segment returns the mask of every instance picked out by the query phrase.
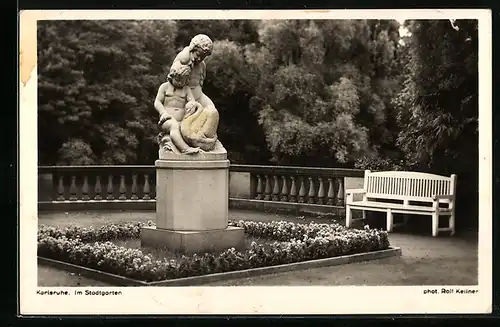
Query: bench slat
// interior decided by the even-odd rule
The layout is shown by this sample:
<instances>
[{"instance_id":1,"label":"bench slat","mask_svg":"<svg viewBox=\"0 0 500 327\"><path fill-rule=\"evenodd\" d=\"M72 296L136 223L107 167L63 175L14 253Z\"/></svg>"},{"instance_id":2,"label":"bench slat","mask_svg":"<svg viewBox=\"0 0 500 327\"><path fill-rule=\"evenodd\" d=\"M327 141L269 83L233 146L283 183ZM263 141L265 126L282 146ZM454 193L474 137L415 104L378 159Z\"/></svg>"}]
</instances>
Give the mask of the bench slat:
<instances>
[{"instance_id":1,"label":"bench slat","mask_svg":"<svg viewBox=\"0 0 500 327\"><path fill-rule=\"evenodd\" d=\"M443 176L426 173L397 171L372 172L365 170L364 187L365 193L360 192L363 196L363 200L354 202L353 191L346 190L347 197L346 206L346 225L349 227L352 221L351 209L363 210L363 215L365 218L365 210L370 211L385 211L387 214L387 230L392 232L393 222L392 213L405 213L421 215L432 215L433 236L437 236L439 231L450 230L454 235L455 227L455 207L456 175L447 176ZM438 220L441 215L449 216L449 227L445 228L438 228ZM404 203L391 203L376 201L381 199L401 201ZM432 203L432 206L419 205L410 202ZM441 203L447 204L446 208L439 207ZM441 198L436 198L436 196L446 196Z\"/></svg>"},{"instance_id":2,"label":"bench slat","mask_svg":"<svg viewBox=\"0 0 500 327\"><path fill-rule=\"evenodd\" d=\"M428 173L419 172L399 171L380 171L378 172L369 172L369 175L379 177L396 177L414 179L440 180L444 180L445 181L450 179L450 176L445 176Z\"/></svg>"},{"instance_id":3,"label":"bench slat","mask_svg":"<svg viewBox=\"0 0 500 327\"><path fill-rule=\"evenodd\" d=\"M373 193L366 193L366 198L373 199L390 199L402 201L406 201L404 200L415 202L426 202L430 203L434 201L432 197L418 197L414 196L396 195L385 194ZM450 201L447 199L441 199L440 202L442 203L446 203ZM439 195L446 195L444 194L436 194Z\"/></svg>"},{"instance_id":4,"label":"bench slat","mask_svg":"<svg viewBox=\"0 0 500 327\"><path fill-rule=\"evenodd\" d=\"M379 194L404 196L418 198L431 198L435 195L450 195L450 181L440 180L431 180L423 179L380 176L373 176L369 175L367 178L367 194Z\"/></svg>"},{"instance_id":5,"label":"bench slat","mask_svg":"<svg viewBox=\"0 0 500 327\"><path fill-rule=\"evenodd\" d=\"M361 208L383 208L400 209L408 211L413 211L434 212L435 208L428 206L423 206L415 205L405 206L404 204L392 203L381 202L365 201L356 201L349 205L354 209ZM451 210L448 208L438 208L441 213L448 212Z\"/></svg>"}]
</instances>

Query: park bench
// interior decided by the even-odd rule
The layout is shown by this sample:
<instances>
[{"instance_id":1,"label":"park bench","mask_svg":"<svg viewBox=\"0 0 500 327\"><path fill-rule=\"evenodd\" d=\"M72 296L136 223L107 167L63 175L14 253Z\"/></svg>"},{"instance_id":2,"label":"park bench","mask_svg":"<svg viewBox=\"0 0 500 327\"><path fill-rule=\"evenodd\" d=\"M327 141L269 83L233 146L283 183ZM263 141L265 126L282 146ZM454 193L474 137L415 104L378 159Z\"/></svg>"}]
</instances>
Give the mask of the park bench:
<instances>
[{"instance_id":1,"label":"park bench","mask_svg":"<svg viewBox=\"0 0 500 327\"><path fill-rule=\"evenodd\" d=\"M352 223L357 220L366 219L366 211L386 212L387 222L387 231L392 232L394 225L393 214L427 215L432 217L432 235L437 236L439 232L450 231L452 236L455 232L455 206L456 184L456 175L452 173L450 177L418 172L391 171L373 172L365 170L363 189L346 189L346 226L351 227ZM448 216L448 227L439 227L439 216ZM352 210L362 210L363 218L352 219ZM358 195L357 201L354 196Z\"/></svg>"}]
</instances>

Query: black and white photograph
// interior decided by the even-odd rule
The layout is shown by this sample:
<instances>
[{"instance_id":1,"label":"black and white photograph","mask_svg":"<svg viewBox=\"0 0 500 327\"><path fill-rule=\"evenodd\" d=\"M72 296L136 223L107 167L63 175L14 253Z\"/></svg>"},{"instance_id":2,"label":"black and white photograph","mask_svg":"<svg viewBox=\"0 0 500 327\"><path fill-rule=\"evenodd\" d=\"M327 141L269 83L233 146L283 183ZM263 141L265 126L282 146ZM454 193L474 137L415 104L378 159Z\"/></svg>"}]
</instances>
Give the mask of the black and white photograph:
<instances>
[{"instance_id":1,"label":"black and white photograph","mask_svg":"<svg viewBox=\"0 0 500 327\"><path fill-rule=\"evenodd\" d=\"M20 235L21 310L29 314L259 314L486 313L491 311L492 183L491 160L491 13L486 10L420 10L240 11L195 10L191 11L23 11L20 16Z\"/></svg>"}]
</instances>

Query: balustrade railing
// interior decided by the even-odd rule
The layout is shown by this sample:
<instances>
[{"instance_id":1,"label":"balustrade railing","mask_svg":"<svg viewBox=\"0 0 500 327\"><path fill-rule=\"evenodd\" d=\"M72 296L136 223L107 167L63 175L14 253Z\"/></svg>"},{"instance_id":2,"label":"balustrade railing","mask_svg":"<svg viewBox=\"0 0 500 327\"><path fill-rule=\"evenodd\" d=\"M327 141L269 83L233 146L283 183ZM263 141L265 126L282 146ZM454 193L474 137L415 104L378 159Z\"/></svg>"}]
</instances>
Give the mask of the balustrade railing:
<instances>
[{"instance_id":1,"label":"balustrade railing","mask_svg":"<svg viewBox=\"0 0 500 327\"><path fill-rule=\"evenodd\" d=\"M118 165L114 166L42 166L38 167L39 181L39 202L44 204L71 203L99 203L103 204L112 203L139 203L154 204L156 196L156 172L154 166L133 166ZM345 181L348 177L360 178L364 177L364 172L360 170L331 168L319 168L278 166L230 165L230 181L233 177L237 182L230 183L230 187L237 187L244 190L243 194L231 195L234 199L258 202L275 203L305 206L327 206L344 207ZM45 186L40 188L40 180ZM237 179L237 175L246 177Z\"/></svg>"},{"instance_id":2,"label":"balustrade railing","mask_svg":"<svg viewBox=\"0 0 500 327\"><path fill-rule=\"evenodd\" d=\"M251 186L250 191L250 197L257 200L281 202L298 203L334 206L344 206L345 189L344 181L346 177L363 178L363 171L351 169L299 167L277 166L235 165L231 165L231 172L243 172L250 173Z\"/></svg>"},{"instance_id":3,"label":"balustrade railing","mask_svg":"<svg viewBox=\"0 0 500 327\"><path fill-rule=\"evenodd\" d=\"M48 167L40 166L38 170L39 175L48 175L53 187L43 194L45 200L56 202L72 202L77 201L81 202L86 201L92 202L99 201L150 201L155 199L156 179L156 175L154 166L52 166Z\"/></svg>"}]
</instances>

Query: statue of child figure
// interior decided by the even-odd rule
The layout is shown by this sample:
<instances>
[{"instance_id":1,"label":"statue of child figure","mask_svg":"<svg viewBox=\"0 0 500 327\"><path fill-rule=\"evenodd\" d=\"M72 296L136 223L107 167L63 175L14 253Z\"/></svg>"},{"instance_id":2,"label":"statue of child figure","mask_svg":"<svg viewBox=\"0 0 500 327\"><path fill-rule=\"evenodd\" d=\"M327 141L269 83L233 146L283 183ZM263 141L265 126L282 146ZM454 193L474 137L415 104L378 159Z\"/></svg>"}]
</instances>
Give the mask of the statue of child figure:
<instances>
[{"instance_id":1,"label":"statue of child figure","mask_svg":"<svg viewBox=\"0 0 500 327\"><path fill-rule=\"evenodd\" d=\"M176 149L169 148L174 153L178 151L183 154L191 154L200 152L200 148L190 146L186 143L181 134L180 127L181 123L185 116L193 113L199 105L195 100L190 87L188 85L188 80L191 74L191 66L182 64L180 61L173 64L167 77L167 81L160 86L153 105L160 115L158 124L162 131L159 136L159 142L161 147L168 148L171 140Z\"/></svg>"}]
</instances>

